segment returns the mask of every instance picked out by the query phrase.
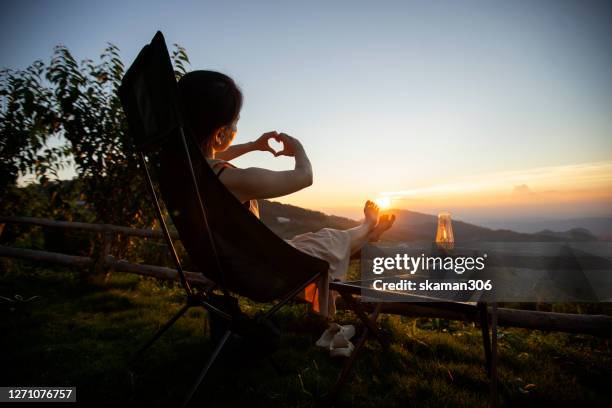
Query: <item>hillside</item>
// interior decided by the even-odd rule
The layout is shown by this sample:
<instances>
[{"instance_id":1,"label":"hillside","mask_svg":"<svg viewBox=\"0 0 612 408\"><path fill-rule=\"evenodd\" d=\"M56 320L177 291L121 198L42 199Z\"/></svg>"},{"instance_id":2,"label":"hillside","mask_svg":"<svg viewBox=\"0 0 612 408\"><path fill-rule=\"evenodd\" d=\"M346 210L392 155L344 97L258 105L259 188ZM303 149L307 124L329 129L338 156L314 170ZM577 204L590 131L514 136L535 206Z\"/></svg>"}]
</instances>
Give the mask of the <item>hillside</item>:
<instances>
[{"instance_id":1,"label":"hillside","mask_svg":"<svg viewBox=\"0 0 612 408\"><path fill-rule=\"evenodd\" d=\"M452 224L455 240L459 242L476 241L489 241L520 242L531 241L536 242L553 241L587 241L598 240L587 229L577 229L563 232L543 231L535 233L521 233L505 229L491 229L454 219ZM435 237L437 222L436 216L404 210L391 210L387 211L396 215L396 224L386 235L386 240L419 241L433 241Z\"/></svg>"},{"instance_id":2,"label":"hillside","mask_svg":"<svg viewBox=\"0 0 612 408\"><path fill-rule=\"evenodd\" d=\"M133 353L169 318L183 305L184 293L180 287L114 271L103 284L79 284L78 270L43 266L23 261L10 262L7 273L0 275L0 293L5 296L20 294L25 299L35 296L36 300L12 304L0 303L0 345L5 352L0 353L0 362L7 384L66 384L77 387L79 405L91 407L171 407L182 401L213 349L207 326L209 315L199 308L191 308L133 367L134 376L127 375ZM379 321L392 344L388 349L381 348L376 341L368 341L339 397L337 406L356 408L389 407L487 406L488 379L485 373L481 331L471 323L421 317L415 318L386 315ZM296 303L282 309L276 321L281 329L280 348L272 356L281 369L276 371L260 352L248 354L255 358L236 361L232 353L222 354L193 405L211 407L320 407L320 396L331 388L345 361L331 359L327 351L314 344L328 324L324 319L308 312L305 305ZM610 391L612 354L605 338L500 327L498 344L500 352L499 374L502 406L544 407L549 406L612 406ZM363 329L354 314L340 310L334 319L339 323L356 325L360 337ZM269 309L269 304L258 304L242 299L241 306L251 317ZM555 311L572 311L568 305L557 305Z\"/></svg>"},{"instance_id":3,"label":"hillside","mask_svg":"<svg viewBox=\"0 0 612 408\"><path fill-rule=\"evenodd\" d=\"M612 240L612 217L589 217L562 219L548 219L535 217L528 220L488 220L483 223L494 228L504 228L527 233L534 233L545 230L560 231L569 231L575 229L585 229L602 240Z\"/></svg>"},{"instance_id":4,"label":"hillside","mask_svg":"<svg viewBox=\"0 0 612 408\"><path fill-rule=\"evenodd\" d=\"M291 238L296 235L301 233L315 231L327 227L341 229L347 229L356 226L359 222L348 218L325 214L321 212L310 210L295 206L266 200L259 200L260 218L270 229L283 238Z\"/></svg>"},{"instance_id":5,"label":"hillside","mask_svg":"<svg viewBox=\"0 0 612 408\"><path fill-rule=\"evenodd\" d=\"M294 206L266 200L259 200L261 220L273 231L283 238L290 238L298 234L326 227L345 229L358 225L359 222L348 218L329 215L323 213ZM587 230L582 228L559 232L546 230L535 233L521 233L505 229L496 230L472 224L458 220L453 220L453 228L455 240L459 242L478 241L526 242L585 241L592 241L598 239ZM384 212L397 215L395 225L384 236L384 240L391 241L425 241L430 242L435 239L437 216L405 210L393 209Z\"/></svg>"}]
</instances>

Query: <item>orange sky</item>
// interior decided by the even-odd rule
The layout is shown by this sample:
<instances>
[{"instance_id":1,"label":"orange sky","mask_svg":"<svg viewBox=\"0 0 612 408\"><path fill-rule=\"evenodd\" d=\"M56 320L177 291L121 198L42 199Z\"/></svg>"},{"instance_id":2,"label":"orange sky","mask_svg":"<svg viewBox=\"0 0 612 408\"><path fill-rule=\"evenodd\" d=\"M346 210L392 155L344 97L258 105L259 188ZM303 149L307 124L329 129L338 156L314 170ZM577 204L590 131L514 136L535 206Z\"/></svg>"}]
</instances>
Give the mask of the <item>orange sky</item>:
<instances>
[{"instance_id":1,"label":"orange sky","mask_svg":"<svg viewBox=\"0 0 612 408\"><path fill-rule=\"evenodd\" d=\"M315 185L309 189L278 201L356 218L360 217L362 204L365 199L388 197L391 202L390 206L428 213L447 211L458 214L476 214L492 216L531 216L535 215L572 216L609 215L612 204L612 160L572 165L541 167L518 171L493 173L479 176L450 178L448 183L415 188L397 182L397 189L385 191L376 190L374 185L363 185L362 193L343 191L342 186L334 190L326 190Z\"/></svg>"}]
</instances>

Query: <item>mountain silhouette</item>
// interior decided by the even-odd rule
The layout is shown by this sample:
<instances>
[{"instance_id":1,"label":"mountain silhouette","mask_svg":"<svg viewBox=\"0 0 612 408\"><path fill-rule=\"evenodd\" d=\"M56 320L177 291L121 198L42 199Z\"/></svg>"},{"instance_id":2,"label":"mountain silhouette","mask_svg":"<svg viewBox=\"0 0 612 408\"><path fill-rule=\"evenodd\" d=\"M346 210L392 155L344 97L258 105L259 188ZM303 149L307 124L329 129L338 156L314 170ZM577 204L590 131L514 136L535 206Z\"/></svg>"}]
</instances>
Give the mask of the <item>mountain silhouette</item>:
<instances>
[{"instance_id":1,"label":"mountain silhouette","mask_svg":"<svg viewBox=\"0 0 612 408\"><path fill-rule=\"evenodd\" d=\"M318 230L325 227L342 229L346 229L358 225L359 221L344 217L332 215L295 206L267 200L259 200L261 220L271 229L283 238L290 238L301 233ZM453 219L452 224L456 242L492 241L503 242L553 242L576 241L590 241L598 239L586 229L573 229L565 232L543 231L536 233L521 233L505 229L492 229ZM383 212L396 215L396 221L393 227L383 235L383 241L426 242L434 242L437 224L437 216L401 209L390 209Z\"/></svg>"}]
</instances>

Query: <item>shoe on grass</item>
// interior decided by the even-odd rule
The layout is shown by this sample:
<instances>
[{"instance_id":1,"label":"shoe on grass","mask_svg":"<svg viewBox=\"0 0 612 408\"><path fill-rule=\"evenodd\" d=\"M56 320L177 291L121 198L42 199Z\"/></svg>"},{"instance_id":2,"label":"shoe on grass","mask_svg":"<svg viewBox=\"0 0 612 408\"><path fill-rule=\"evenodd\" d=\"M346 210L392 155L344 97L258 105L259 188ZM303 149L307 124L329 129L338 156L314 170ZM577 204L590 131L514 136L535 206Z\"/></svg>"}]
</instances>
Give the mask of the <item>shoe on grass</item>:
<instances>
[{"instance_id":1,"label":"shoe on grass","mask_svg":"<svg viewBox=\"0 0 612 408\"><path fill-rule=\"evenodd\" d=\"M354 345L342 334L344 333L338 332L333 338L330 344L330 357L349 357L354 349Z\"/></svg>"},{"instance_id":2,"label":"shoe on grass","mask_svg":"<svg viewBox=\"0 0 612 408\"><path fill-rule=\"evenodd\" d=\"M355 327L352 325L348 325L342 326L336 323L331 323L328 329L327 328L316 343L317 346L325 348L329 348L331 343L333 339L337 334L341 334L346 340L350 340L355 334Z\"/></svg>"}]
</instances>

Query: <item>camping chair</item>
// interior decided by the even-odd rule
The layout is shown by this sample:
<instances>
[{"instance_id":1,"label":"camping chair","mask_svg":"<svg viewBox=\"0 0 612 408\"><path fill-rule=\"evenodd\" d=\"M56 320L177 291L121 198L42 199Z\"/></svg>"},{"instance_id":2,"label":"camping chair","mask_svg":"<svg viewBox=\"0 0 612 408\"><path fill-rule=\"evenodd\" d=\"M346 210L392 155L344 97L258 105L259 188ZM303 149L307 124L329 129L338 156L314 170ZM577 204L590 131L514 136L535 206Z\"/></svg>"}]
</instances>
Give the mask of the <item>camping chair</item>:
<instances>
[{"instance_id":1,"label":"camping chair","mask_svg":"<svg viewBox=\"0 0 612 408\"><path fill-rule=\"evenodd\" d=\"M188 404L202 383L211 367L230 339L237 335L248 336L248 328L256 324L271 324L269 318L309 285L321 277L326 278L329 265L326 261L308 255L294 248L275 234L237 200L216 177L183 121L178 102L175 75L162 33L158 31L149 45L145 45L124 77L119 91L134 147L139 157L156 213L187 299L185 304L136 354L136 359L147 349L191 307L202 307L208 311L212 320L223 322L224 332L184 401L184 407ZM192 261L211 283L209 287L196 290L187 280L162 213L154 182L154 178L183 245ZM246 318L241 312L233 293L263 303L278 302L255 320Z\"/></svg>"}]
</instances>

